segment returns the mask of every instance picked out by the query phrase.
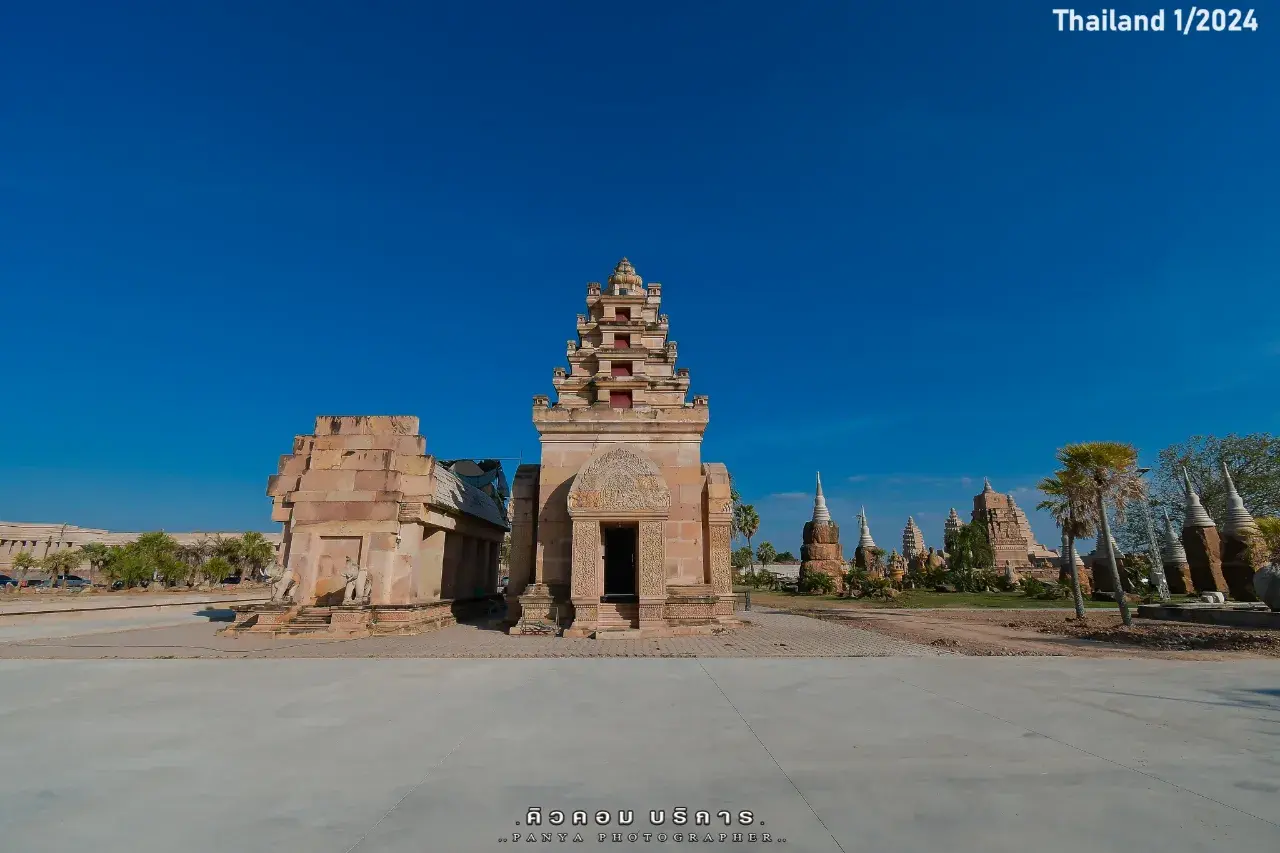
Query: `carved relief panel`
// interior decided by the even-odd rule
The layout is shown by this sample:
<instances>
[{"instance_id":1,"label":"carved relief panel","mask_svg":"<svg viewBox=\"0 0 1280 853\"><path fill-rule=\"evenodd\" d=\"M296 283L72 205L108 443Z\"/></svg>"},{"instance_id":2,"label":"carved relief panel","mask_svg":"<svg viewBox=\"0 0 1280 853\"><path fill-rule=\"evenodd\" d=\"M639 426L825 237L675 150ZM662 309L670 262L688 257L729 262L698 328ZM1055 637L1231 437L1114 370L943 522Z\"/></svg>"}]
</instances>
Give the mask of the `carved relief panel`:
<instances>
[{"instance_id":1,"label":"carved relief panel","mask_svg":"<svg viewBox=\"0 0 1280 853\"><path fill-rule=\"evenodd\" d=\"M598 600L602 589L601 529L599 522L590 520L574 520L572 530L572 550L571 595L573 599L585 599Z\"/></svg>"},{"instance_id":2,"label":"carved relief panel","mask_svg":"<svg viewBox=\"0 0 1280 853\"><path fill-rule=\"evenodd\" d=\"M640 551L639 580L639 594L641 598L666 596L664 521L642 521L639 525L639 547Z\"/></svg>"}]
</instances>

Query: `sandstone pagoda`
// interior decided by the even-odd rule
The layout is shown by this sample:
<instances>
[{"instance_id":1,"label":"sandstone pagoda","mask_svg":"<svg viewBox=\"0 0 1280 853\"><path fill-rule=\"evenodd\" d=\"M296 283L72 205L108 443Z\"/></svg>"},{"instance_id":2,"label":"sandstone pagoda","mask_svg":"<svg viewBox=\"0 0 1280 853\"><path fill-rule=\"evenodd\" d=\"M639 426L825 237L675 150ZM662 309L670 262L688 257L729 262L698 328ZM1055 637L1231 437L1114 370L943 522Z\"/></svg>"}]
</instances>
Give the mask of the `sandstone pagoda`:
<instances>
[{"instance_id":1,"label":"sandstone pagoda","mask_svg":"<svg viewBox=\"0 0 1280 853\"><path fill-rule=\"evenodd\" d=\"M593 636L610 632L648 635L702 629L733 621L730 557L731 497L729 475L723 464L701 462L701 442L710 415L706 395L688 400L689 370L676 367L677 343L668 339L669 319L661 312L662 284L645 283L624 257L604 284L587 284L586 313L577 315L576 336L566 345L568 368L554 367L552 381L558 399L534 395L532 419L541 443L541 463L520 465L514 478L508 614L514 633L552 631L568 626L569 636Z\"/></svg>"},{"instance_id":2,"label":"sandstone pagoda","mask_svg":"<svg viewBox=\"0 0 1280 853\"><path fill-rule=\"evenodd\" d=\"M814 574L822 574L832 577L836 591L843 591L845 567L839 537L839 528L832 520L826 504L819 473L817 477L812 519L803 526L802 537L800 579L803 586L807 577Z\"/></svg>"}]
</instances>

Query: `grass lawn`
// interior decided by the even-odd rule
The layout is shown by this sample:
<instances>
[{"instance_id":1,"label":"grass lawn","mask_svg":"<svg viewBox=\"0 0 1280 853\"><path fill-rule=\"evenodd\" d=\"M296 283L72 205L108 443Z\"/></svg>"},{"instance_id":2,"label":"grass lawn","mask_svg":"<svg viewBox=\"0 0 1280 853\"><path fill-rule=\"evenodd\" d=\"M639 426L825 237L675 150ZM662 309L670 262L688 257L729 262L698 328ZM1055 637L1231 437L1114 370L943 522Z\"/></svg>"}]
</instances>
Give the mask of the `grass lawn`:
<instances>
[{"instance_id":1,"label":"grass lawn","mask_svg":"<svg viewBox=\"0 0 1280 853\"><path fill-rule=\"evenodd\" d=\"M1022 609L1073 608L1071 598L1048 601L1028 598L1017 592L1007 593L941 593L929 590L905 590L893 601L866 599L857 600L823 595L809 595L774 591L752 590L751 595L752 604L794 609L801 608L991 608ZM1091 609L1116 609L1116 603L1085 600L1085 607Z\"/></svg>"}]
</instances>

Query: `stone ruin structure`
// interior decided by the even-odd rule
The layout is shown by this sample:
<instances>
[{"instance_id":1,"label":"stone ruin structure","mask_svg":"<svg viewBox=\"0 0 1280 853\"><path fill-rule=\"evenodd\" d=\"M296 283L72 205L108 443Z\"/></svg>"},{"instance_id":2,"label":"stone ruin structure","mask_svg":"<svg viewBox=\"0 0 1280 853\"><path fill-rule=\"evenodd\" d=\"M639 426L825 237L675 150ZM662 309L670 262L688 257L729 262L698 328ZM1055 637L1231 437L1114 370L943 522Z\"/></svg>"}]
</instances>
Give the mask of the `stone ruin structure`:
<instances>
[{"instance_id":1,"label":"stone ruin structure","mask_svg":"<svg viewBox=\"0 0 1280 853\"><path fill-rule=\"evenodd\" d=\"M997 570L1017 574L1028 574L1044 580L1056 580L1059 555L1036 541L1025 513L1016 504L1012 496L995 492L988 478L984 480L984 488L974 499L972 521L985 523Z\"/></svg>"},{"instance_id":2,"label":"stone ruin structure","mask_svg":"<svg viewBox=\"0 0 1280 853\"><path fill-rule=\"evenodd\" d=\"M800 579L803 584L805 577L815 573L831 576L837 592L844 592L845 565L839 538L839 526L832 520L825 501L819 472L818 474L812 519L803 526L802 537Z\"/></svg>"},{"instance_id":3,"label":"stone ruin structure","mask_svg":"<svg viewBox=\"0 0 1280 853\"><path fill-rule=\"evenodd\" d=\"M349 635L417 630L452 623L456 618L488 607L496 597L498 556L506 526L502 507L494 498L466 482L425 452L425 440L418 432L418 418L410 416L323 416L316 418L314 434L296 436L292 453L281 457L278 473L270 478L266 492L273 500L272 519L284 525L282 553L272 604L240 608L230 632L255 631L274 633L332 632Z\"/></svg>"},{"instance_id":4,"label":"stone ruin structure","mask_svg":"<svg viewBox=\"0 0 1280 853\"><path fill-rule=\"evenodd\" d=\"M1203 506L1191 482L1188 471L1184 468L1184 487L1186 499L1181 537L1195 590L1200 593L1215 592L1228 593L1228 586L1223 574L1221 551L1221 541L1215 524Z\"/></svg>"},{"instance_id":5,"label":"stone ruin structure","mask_svg":"<svg viewBox=\"0 0 1280 853\"><path fill-rule=\"evenodd\" d=\"M617 264L605 285L587 284L586 313L577 315L576 338L567 343L568 369L556 367L552 373L557 402L535 395L532 415L541 443L541 463L520 465L511 486L514 504L507 603L512 633L564 632L571 636L646 636L704 631L735 622L730 562L731 495L726 466L701 461L701 441L709 419L708 397L698 396L688 403L689 370L676 367L677 345L668 339L669 321L661 311L662 284L645 284L626 257Z\"/></svg>"},{"instance_id":6,"label":"stone ruin structure","mask_svg":"<svg viewBox=\"0 0 1280 853\"><path fill-rule=\"evenodd\" d=\"M1195 588L1186 551L1182 543L1166 508L1164 512L1164 541L1161 554L1164 573L1169 590L1172 594L1189 595L1195 593Z\"/></svg>"}]
</instances>

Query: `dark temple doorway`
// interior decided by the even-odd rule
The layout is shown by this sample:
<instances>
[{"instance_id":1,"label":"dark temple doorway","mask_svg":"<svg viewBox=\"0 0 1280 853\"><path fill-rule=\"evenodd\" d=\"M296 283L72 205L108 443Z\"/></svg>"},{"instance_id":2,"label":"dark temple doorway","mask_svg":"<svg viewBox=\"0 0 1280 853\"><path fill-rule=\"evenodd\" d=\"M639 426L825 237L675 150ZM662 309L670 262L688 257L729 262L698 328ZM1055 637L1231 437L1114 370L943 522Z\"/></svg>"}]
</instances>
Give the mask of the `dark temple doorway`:
<instances>
[{"instance_id":1,"label":"dark temple doorway","mask_svg":"<svg viewBox=\"0 0 1280 853\"><path fill-rule=\"evenodd\" d=\"M637 579L637 539L638 529L636 525L605 525L603 529L604 553L604 594L601 599L605 602L624 603L632 603L638 601Z\"/></svg>"}]
</instances>

